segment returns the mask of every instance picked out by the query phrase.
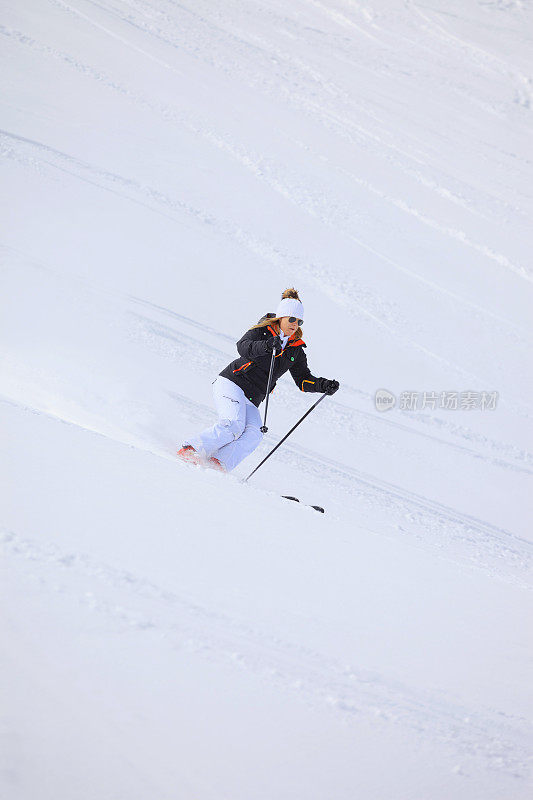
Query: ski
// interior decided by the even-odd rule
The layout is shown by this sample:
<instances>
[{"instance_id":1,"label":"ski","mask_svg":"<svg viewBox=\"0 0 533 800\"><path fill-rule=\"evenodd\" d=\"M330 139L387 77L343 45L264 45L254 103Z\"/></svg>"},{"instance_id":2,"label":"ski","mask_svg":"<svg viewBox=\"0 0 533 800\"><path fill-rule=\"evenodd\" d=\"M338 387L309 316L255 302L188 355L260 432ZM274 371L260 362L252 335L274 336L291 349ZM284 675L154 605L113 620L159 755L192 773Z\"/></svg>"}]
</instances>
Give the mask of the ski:
<instances>
[{"instance_id":1,"label":"ski","mask_svg":"<svg viewBox=\"0 0 533 800\"><path fill-rule=\"evenodd\" d=\"M314 509L315 510L321 513L325 513L325 511L323 507L317 505L303 504ZM300 502L301 501L297 498L292 496L283 496L282 495L283 499L288 499L296 502Z\"/></svg>"}]
</instances>

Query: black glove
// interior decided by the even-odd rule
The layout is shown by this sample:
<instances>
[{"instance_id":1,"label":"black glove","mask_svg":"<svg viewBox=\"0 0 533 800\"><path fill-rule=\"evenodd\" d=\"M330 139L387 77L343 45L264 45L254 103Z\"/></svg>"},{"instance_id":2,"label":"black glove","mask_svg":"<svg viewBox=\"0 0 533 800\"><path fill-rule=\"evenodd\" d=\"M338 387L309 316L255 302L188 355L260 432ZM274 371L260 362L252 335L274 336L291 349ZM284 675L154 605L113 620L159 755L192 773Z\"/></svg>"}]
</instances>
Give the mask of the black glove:
<instances>
[{"instance_id":1,"label":"black glove","mask_svg":"<svg viewBox=\"0 0 533 800\"><path fill-rule=\"evenodd\" d=\"M277 356L282 350L282 346L281 341L279 335L267 339L265 342L266 350L267 348L267 353L271 353L275 350Z\"/></svg>"},{"instance_id":2,"label":"black glove","mask_svg":"<svg viewBox=\"0 0 533 800\"><path fill-rule=\"evenodd\" d=\"M329 395L333 395L339 388L339 383L337 380L331 379L320 378L319 389L322 393Z\"/></svg>"}]
</instances>

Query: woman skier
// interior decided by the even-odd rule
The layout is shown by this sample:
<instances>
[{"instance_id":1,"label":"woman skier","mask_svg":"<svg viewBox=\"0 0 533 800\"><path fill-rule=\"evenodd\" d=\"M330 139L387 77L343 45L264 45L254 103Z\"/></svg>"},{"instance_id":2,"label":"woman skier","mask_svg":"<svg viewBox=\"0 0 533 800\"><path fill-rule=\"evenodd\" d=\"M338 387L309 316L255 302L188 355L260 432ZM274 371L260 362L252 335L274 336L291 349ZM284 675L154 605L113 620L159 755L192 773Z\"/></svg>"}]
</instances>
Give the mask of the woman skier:
<instances>
[{"instance_id":1,"label":"woman skier","mask_svg":"<svg viewBox=\"0 0 533 800\"><path fill-rule=\"evenodd\" d=\"M306 346L301 337L304 313L303 306L295 288L285 290L275 313L266 314L260 321L246 332L236 345L240 357L231 362L219 375L213 383L213 395L219 419L214 425L195 436L189 437L178 452L178 456L186 461L212 467L227 473L232 470L259 445L263 436L258 406L265 399L272 356L275 352L271 384L272 392L279 377L289 370L300 391L333 394L339 389L339 381L313 376L308 367L304 350Z\"/></svg>"}]
</instances>

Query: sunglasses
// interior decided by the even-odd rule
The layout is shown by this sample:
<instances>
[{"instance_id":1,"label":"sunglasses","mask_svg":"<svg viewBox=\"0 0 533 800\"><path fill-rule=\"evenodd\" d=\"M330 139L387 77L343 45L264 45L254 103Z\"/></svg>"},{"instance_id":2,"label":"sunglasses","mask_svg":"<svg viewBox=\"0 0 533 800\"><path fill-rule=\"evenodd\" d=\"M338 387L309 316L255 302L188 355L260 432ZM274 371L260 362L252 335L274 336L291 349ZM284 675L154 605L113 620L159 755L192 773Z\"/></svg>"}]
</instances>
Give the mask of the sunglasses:
<instances>
[{"instance_id":1,"label":"sunglasses","mask_svg":"<svg viewBox=\"0 0 533 800\"><path fill-rule=\"evenodd\" d=\"M299 326L303 325L304 321L303 319L299 319L295 317L292 316L288 318L289 323L299 322L298 323Z\"/></svg>"}]
</instances>

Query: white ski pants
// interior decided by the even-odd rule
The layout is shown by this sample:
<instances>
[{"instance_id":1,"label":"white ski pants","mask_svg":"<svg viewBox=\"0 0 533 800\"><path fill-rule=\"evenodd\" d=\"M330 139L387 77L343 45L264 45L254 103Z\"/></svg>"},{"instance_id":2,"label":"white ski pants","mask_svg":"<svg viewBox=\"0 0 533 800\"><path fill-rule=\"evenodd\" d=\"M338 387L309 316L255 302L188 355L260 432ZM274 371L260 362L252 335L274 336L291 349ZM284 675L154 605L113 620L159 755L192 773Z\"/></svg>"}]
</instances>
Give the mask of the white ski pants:
<instances>
[{"instance_id":1,"label":"white ski pants","mask_svg":"<svg viewBox=\"0 0 533 800\"><path fill-rule=\"evenodd\" d=\"M246 397L242 389L227 378L218 376L213 385L213 395L219 419L213 426L186 440L183 444L190 445L204 458L216 457L228 471L232 470L259 445L264 435L260 430L262 423L258 408Z\"/></svg>"}]
</instances>

